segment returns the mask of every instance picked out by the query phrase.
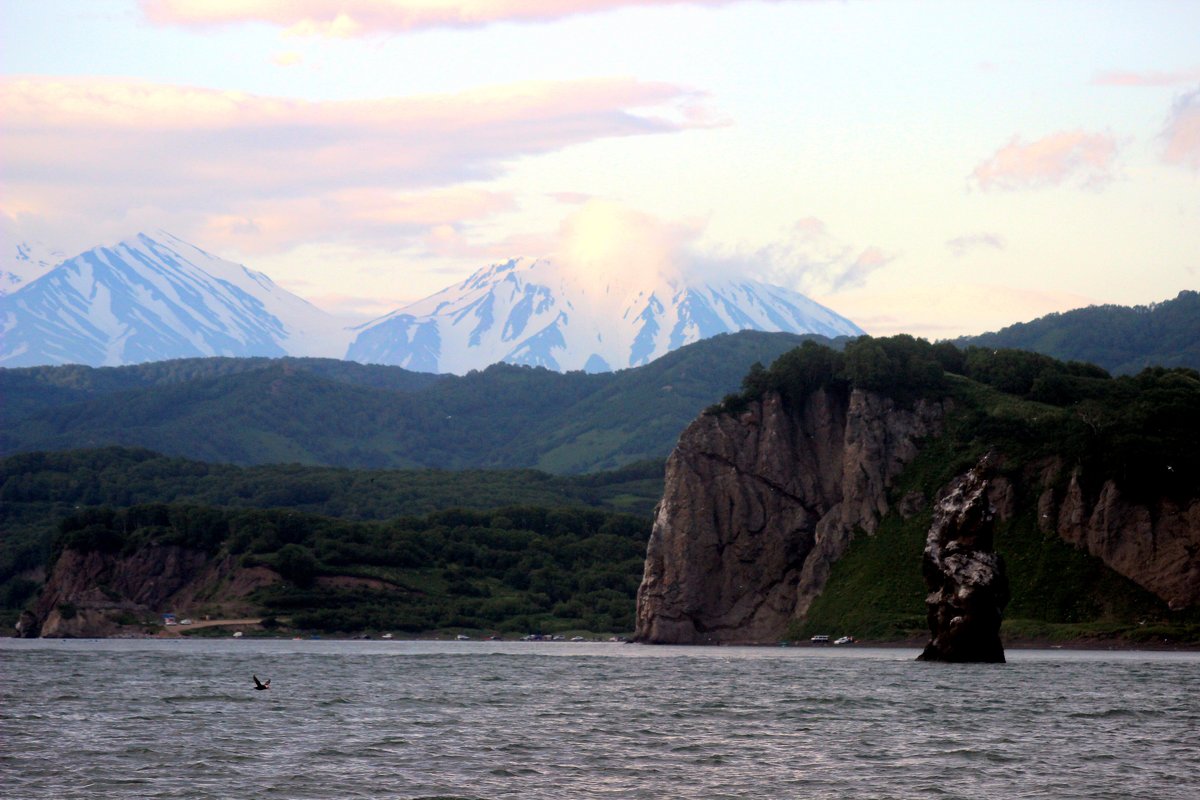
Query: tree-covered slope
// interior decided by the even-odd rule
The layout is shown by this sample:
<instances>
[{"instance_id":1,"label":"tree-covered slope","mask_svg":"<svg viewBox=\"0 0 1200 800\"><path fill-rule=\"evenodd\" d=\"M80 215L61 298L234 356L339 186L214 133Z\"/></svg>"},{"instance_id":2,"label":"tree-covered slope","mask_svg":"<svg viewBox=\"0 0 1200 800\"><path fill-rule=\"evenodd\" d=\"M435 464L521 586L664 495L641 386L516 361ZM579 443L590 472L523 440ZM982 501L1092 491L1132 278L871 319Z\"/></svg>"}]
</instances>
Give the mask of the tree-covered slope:
<instances>
[{"instance_id":1,"label":"tree-covered slope","mask_svg":"<svg viewBox=\"0 0 1200 800\"><path fill-rule=\"evenodd\" d=\"M424 375L395 368L308 359L206 359L107 369L70 367L0 370L0 388L6 399L0 420L0 451L6 453L124 445L197 460L243 464L292 463L368 468L541 468L557 472L581 472L615 467L647 458L665 458L679 431L702 408L733 388L752 362L769 361L804 339L793 335L747 332L700 341L643 367L615 373L564 373L500 364L461 377Z\"/></svg>"},{"instance_id":2,"label":"tree-covered slope","mask_svg":"<svg viewBox=\"0 0 1200 800\"><path fill-rule=\"evenodd\" d=\"M662 491L662 462L644 462L613 471L563 477L533 470L413 470L363 470L295 465L234 466L171 458L145 450L111 447L98 450L24 453L0 460L0 612L19 610L37 584L27 576L36 573L50 553L50 545L62 522L82 508L99 507L117 508L168 503L222 509L279 509L352 521L376 521L456 509L484 510L513 505L553 508L591 508L648 518Z\"/></svg>"},{"instance_id":3,"label":"tree-covered slope","mask_svg":"<svg viewBox=\"0 0 1200 800\"><path fill-rule=\"evenodd\" d=\"M1090 362L1118 375L1133 374L1149 366L1200 368L1200 293L1185 290L1174 299L1145 306L1126 307L1113 305L1095 306L1050 315L977 336L960 338L955 342L962 347L1014 348L1042 353L1061 360Z\"/></svg>"},{"instance_id":4,"label":"tree-covered slope","mask_svg":"<svg viewBox=\"0 0 1200 800\"><path fill-rule=\"evenodd\" d=\"M174 504L151 504L119 509L85 508L63 521L51 560L50 579L38 604L43 622L52 615L67 619L58 632L69 636L72 616L89 617L83 636L117 623L143 629L156 625L163 609L133 604L133 597L154 596L157 602L181 602L176 591L154 593L143 588L145 582L163 584L170 580L154 562L154 553L182 561L207 556L207 564L176 581L194 598L185 607L168 607L191 616L220 612L230 599L227 581L205 577L218 564L235 564L235 572L264 567L279 576L246 598L256 611L301 630L342 632L464 629L520 633L574 630L608 634L632 629L632 597L639 579L649 521L643 518L592 509L509 506L487 511L452 510L382 522L353 522L283 510L235 510ZM100 574L120 573L123 579L107 583L100 598L56 565L90 554L100 559ZM142 583L128 573L140 564L147 570Z\"/></svg>"}]
</instances>

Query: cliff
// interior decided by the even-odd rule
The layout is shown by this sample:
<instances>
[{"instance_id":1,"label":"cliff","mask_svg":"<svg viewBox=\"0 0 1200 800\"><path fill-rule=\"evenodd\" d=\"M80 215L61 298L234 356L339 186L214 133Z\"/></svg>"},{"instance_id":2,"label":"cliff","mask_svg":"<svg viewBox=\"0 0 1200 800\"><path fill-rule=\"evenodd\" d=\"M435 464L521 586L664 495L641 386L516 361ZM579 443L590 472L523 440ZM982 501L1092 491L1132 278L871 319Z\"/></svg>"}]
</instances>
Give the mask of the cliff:
<instances>
[{"instance_id":1,"label":"cliff","mask_svg":"<svg viewBox=\"0 0 1200 800\"><path fill-rule=\"evenodd\" d=\"M901 498L889 490L928 444L942 436L959 401L925 399L905 407L884 396L859 389L819 389L791 408L776 391L748 401L743 412L705 414L686 428L668 462L663 500L658 505L638 597L636 639L654 643L772 642L784 637L792 620L803 620L812 602L824 590L833 564L844 555L856 530L872 535L890 511L906 519L951 490L951 473ZM1200 487L1185 493L1125 495L1112 477L1084 474L1082 468L1046 451L1046 443L1010 440L1011 453L1001 452L987 493L998 517L997 550L1017 557L1025 576L1039 556L1018 551L1028 540L1009 532L1036 514L1036 528L1101 561L1103 566L1156 596L1172 611L1200 606ZM969 440L944 442L937 451L956 455L976 446ZM1080 598L1074 608L1094 607L1094 588L1071 586ZM882 569L921 571L919 555L909 564L887 563ZM1086 621L1086 616L1045 621ZM1028 461L1029 451L1043 454Z\"/></svg>"},{"instance_id":2,"label":"cliff","mask_svg":"<svg viewBox=\"0 0 1200 800\"><path fill-rule=\"evenodd\" d=\"M1076 470L1071 473L1065 489L1045 487L1038 501L1038 522L1044 532L1055 532L1066 541L1100 559L1113 570L1133 580L1165 601L1175 611L1200 605L1200 496L1183 502L1164 497L1152 502L1133 502L1124 495L1114 480L1105 480L1092 493L1085 490L1083 476Z\"/></svg>"},{"instance_id":3,"label":"cliff","mask_svg":"<svg viewBox=\"0 0 1200 800\"><path fill-rule=\"evenodd\" d=\"M920 400L910 409L872 392L818 389L796 410L789 409L779 394L771 391L739 415L705 414L687 427L667 463L664 496L656 511L638 603L636 638L642 642L680 643L761 642L779 639L792 619L799 618L824 587L831 565L843 554L855 529L873 532L889 507L887 497L892 481L918 453L921 440L940 433L949 402Z\"/></svg>"},{"instance_id":4,"label":"cliff","mask_svg":"<svg viewBox=\"0 0 1200 800\"><path fill-rule=\"evenodd\" d=\"M240 616L251 608L244 599L254 590L280 580L277 574L263 567L243 568L230 556L214 558L199 550L169 545L147 545L127 554L90 550L65 549L55 562L34 610L34 623L41 636L51 638L98 637L139 629L145 622L160 624L162 612L199 616L201 612L219 616Z\"/></svg>"}]
</instances>

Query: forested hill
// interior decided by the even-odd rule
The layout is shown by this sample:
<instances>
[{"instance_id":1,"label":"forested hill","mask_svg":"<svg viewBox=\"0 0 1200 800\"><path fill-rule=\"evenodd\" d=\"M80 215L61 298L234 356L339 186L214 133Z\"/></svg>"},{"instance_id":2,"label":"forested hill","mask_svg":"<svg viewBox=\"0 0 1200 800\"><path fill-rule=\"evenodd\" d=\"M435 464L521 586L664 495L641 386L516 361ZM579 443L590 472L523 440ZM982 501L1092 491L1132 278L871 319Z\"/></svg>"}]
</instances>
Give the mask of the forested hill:
<instances>
[{"instance_id":1,"label":"forested hill","mask_svg":"<svg viewBox=\"0 0 1200 800\"><path fill-rule=\"evenodd\" d=\"M51 367L0 370L0 453L121 446L144 447L164 454L205 461L244 464L292 463L365 468L536 468L560 474L609 469L641 460L666 458L681 430L705 407L736 387L752 363L766 363L810 337L789 334L744 332L699 341L642 367L605 374L566 373L500 364L462 376L413 373L402 369L314 359L197 359L119 368Z\"/></svg>"},{"instance_id":2,"label":"forested hill","mask_svg":"<svg viewBox=\"0 0 1200 800\"><path fill-rule=\"evenodd\" d=\"M1200 368L1200 292L1183 290L1175 299L1144 306L1127 307L1112 305L1096 306L1048 315L1029 322L1017 324L999 331L955 340L959 347L1011 348L1038 352L1060 360L1088 362L1102 367L1116 375L1134 374L1149 366Z\"/></svg>"}]
</instances>

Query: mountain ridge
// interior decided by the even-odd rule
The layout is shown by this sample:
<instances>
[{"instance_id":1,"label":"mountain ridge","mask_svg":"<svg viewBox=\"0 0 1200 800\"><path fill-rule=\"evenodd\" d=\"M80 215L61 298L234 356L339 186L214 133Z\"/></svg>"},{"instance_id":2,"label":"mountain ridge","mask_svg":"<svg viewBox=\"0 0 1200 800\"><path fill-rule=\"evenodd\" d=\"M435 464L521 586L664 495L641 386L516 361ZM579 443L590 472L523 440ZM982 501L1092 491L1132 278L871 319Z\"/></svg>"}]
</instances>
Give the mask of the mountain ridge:
<instances>
[{"instance_id":1,"label":"mountain ridge","mask_svg":"<svg viewBox=\"0 0 1200 800\"><path fill-rule=\"evenodd\" d=\"M558 371L599 372L642 365L693 341L739 330L820 334L828 337L863 334L858 326L798 293L747 278L701 281L687 281L681 271L613 276L584 274L547 259L515 259L480 269L463 281L356 329L358 334L346 353L351 360L398 365L417 370L456 373L498 362L544 367Z\"/></svg>"},{"instance_id":2,"label":"mountain ridge","mask_svg":"<svg viewBox=\"0 0 1200 800\"><path fill-rule=\"evenodd\" d=\"M1017 323L997 331L952 340L960 347L973 346L1028 350L1066 361L1080 361L1098 365L1115 375L1132 374L1151 366L1200 368L1200 292L1183 290L1174 298L1142 306L1100 305L1051 314L1027 322Z\"/></svg>"},{"instance_id":3,"label":"mountain ridge","mask_svg":"<svg viewBox=\"0 0 1200 800\"><path fill-rule=\"evenodd\" d=\"M747 331L698 341L644 367L593 375L500 364L462 376L413 373L401 368L305 359L206 359L112 368L46 367L0 370L0 391L7 399L0 411L0 451L8 453L114 445L135 446L199 460L248 464L283 462L363 467L534 467L561 474L612 468L643 459L665 457L679 432L699 411L735 389L753 362L768 362L802 342L805 337Z\"/></svg>"},{"instance_id":4,"label":"mountain ridge","mask_svg":"<svg viewBox=\"0 0 1200 800\"><path fill-rule=\"evenodd\" d=\"M314 355L333 355L342 350L337 319L275 284L264 274L219 258L161 230L154 238L143 232L112 247L96 247L64 261L10 295L0 297L0 319L5 337L0 349L0 366L25 366L74 363L103 366L194 356L287 356L297 346Z\"/></svg>"},{"instance_id":5,"label":"mountain ridge","mask_svg":"<svg viewBox=\"0 0 1200 800\"><path fill-rule=\"evenodd\" d=\"M718 334L747 329L838 336L864 333L855 324L794 291L745 278L720 281L687 279L676 264L646 271L627 263L575 267L545 259L520 258L483 267L463 280L380 318L353 327L275 284L268 275L218 257L163 230L131 236L112 246L98 246L52 264L49 248L22 243L3 278L11 293L0 291L0 366L17 367L68 364L111 366L202 356L330 357L367 363L395 365L422 372L461 374L502 362L567 371L605 372L645 364L683 345Z\"/></svg>"}]
</instances>

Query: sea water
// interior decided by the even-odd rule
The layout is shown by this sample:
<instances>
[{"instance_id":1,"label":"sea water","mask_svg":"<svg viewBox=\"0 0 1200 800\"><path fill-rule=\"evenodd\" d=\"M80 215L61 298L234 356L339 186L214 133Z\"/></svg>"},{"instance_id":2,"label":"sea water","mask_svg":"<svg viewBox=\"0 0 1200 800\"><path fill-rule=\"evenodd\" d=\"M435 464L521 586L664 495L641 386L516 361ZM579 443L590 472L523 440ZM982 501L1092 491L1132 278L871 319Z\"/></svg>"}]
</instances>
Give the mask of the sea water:
<instances>
[{"instance_id":1,"label":"sea water","mask_svg":"<svg viewBox=\"0 0 1200 800\"><path fill-rule=\"evenodd\" d=\"M1011 651L1006 665L940 665L914 662L915 650L858 648L684 648L592 643L345 641L222 640L0 641L0 794L7 798L905 798L1200 798L1200 653ZM254 674L272 681L267 692L253 689Z\"/></svg>"}]
</instances>

